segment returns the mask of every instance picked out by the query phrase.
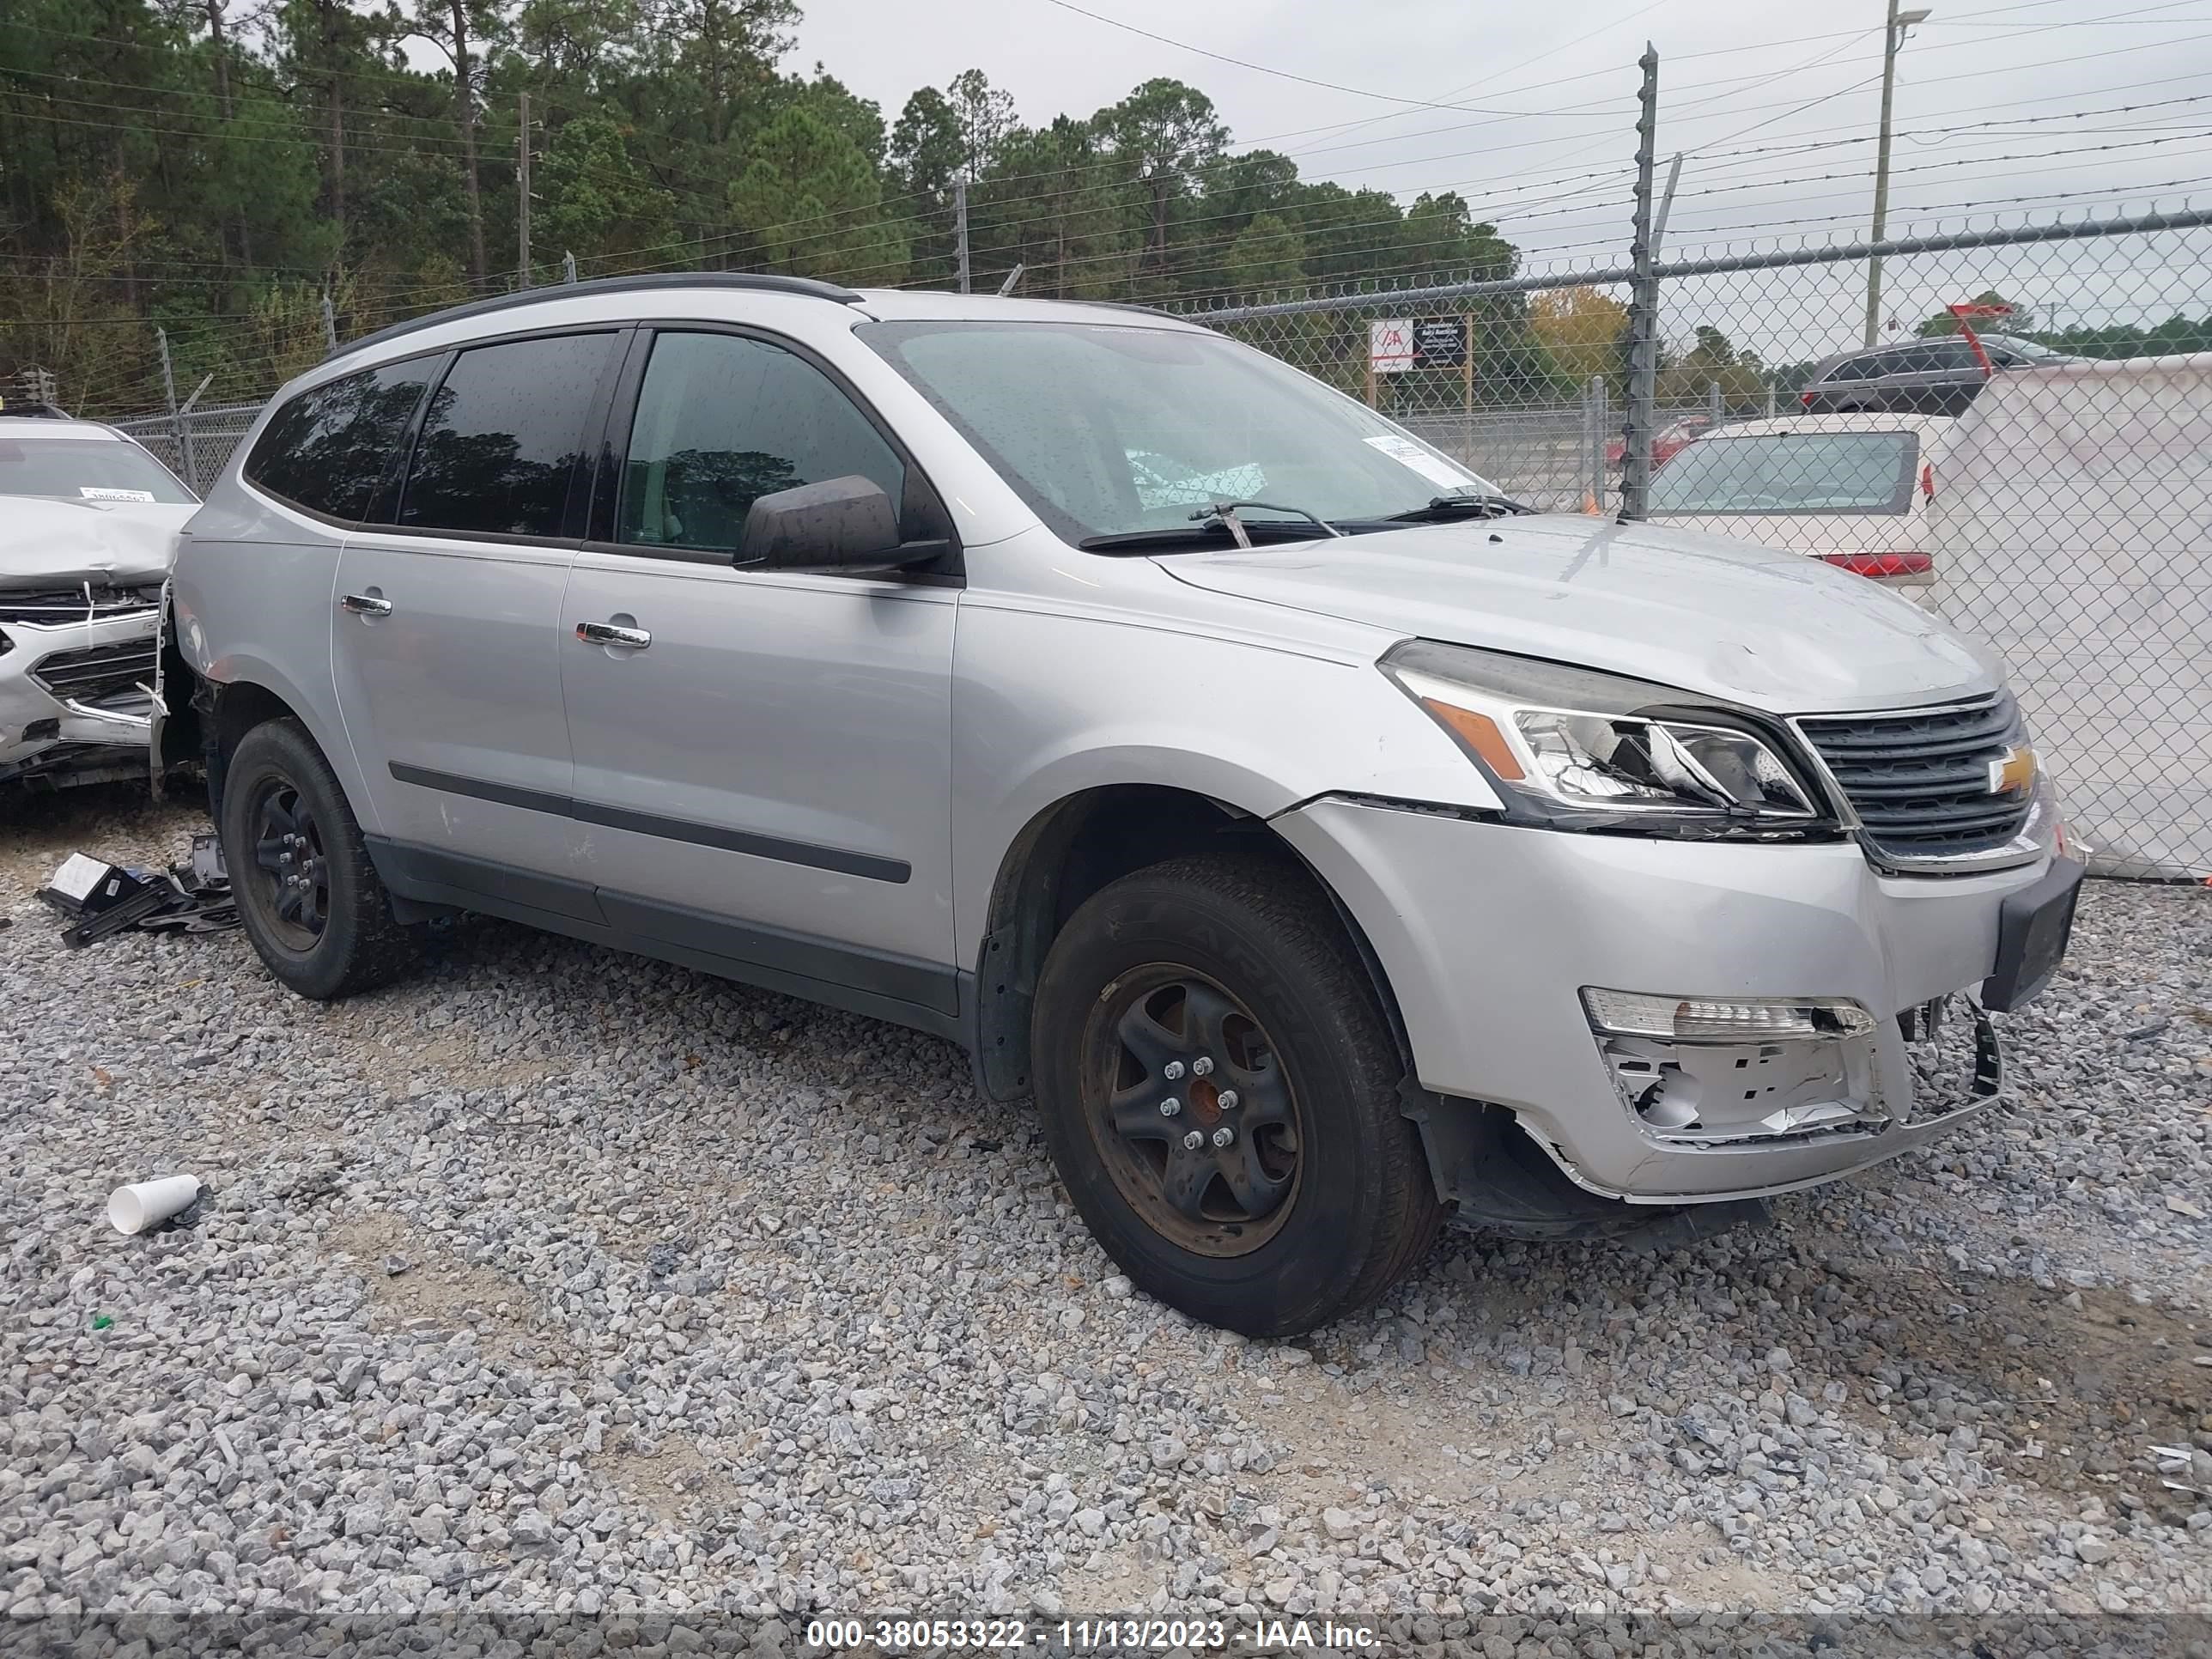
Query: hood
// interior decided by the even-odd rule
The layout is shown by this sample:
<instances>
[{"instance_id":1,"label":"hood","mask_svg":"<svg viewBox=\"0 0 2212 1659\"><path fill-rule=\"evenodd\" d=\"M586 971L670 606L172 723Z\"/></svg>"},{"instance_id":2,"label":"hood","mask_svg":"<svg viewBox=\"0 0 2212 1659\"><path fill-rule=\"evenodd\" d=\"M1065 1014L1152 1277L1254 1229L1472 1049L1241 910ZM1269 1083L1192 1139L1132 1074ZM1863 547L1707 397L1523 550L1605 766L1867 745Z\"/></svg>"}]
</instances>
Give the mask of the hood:
<instances>
[{"instance_id":1,"label":"hood","mask_svg":"<svg viewBox=\"0 0 2212 1659\"><path fill-rule=\"evenodd\" d=\"M2002 681L2002 668L1986 651L1948 632L1913 603L1865 579L1793 554L1697 532L1571 515L1545 515L1428 526L1243 551L1158 556L1156 562L1180 581L1216 592L1361 622L1398 634L1522 654L1615 672L1785 714L1902 706L1989 690Z\"/></svg>"},{"instance_id":2,"label":"hood","mask_svg":"<svg viewBox=\"0 0 2212 1659\"><path fill-rule=\"evenodd\" d=\"M173 560L179 531L198 509L194 504L96 502L46 497L0 496L0 588L80 584L131 586L158 582L167 575Z\"/></svg>"}]
</instances>

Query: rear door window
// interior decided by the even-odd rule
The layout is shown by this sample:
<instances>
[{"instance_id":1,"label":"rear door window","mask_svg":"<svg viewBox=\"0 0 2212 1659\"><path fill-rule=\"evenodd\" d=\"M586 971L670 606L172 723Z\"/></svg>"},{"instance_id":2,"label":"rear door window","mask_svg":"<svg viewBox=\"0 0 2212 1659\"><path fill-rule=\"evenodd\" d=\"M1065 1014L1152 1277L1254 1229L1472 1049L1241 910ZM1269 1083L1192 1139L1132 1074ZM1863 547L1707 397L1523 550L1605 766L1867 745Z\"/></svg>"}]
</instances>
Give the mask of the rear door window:
<instances>
[{"instance_id":1,"label":"rear door window","mask_svg":"<svg viewBox=\"0 0 2212 1659\"><path fill-rule=\"evenodd\" d=\"M441 354L383 366L313 388L291 399L273 416L243 466L244 477L259 489L306 511L348 523L358 522L368 510L374 491L395 461L428 383L442 358Z\"/></svg>"},{"instance_id":2,"label":"rear door window","mask_svg":"<svg viewBox=\"0 0 2212 1659\"><path fill-rule=\"evenodd\" d=\"M563 536L568 500L582 455L586 423L613 359L617 334L603 332L508 341L460 351L426 410L399 502L398 524L451 532L558 538Z\"/></svg>"}]
</instances>

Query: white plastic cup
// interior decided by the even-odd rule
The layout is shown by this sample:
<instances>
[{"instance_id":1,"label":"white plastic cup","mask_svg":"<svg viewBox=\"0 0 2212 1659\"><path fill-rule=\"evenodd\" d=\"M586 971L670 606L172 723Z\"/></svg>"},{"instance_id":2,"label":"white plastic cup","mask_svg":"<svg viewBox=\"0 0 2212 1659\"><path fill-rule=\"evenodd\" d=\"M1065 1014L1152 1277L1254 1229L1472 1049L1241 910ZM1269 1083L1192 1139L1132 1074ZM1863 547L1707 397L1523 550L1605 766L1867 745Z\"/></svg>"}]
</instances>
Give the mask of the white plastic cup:
<instances>
[{"instance_id":1,"label":"white plastic cup","mask_svg":"<svg viewBox=\"0 0 2212 1659\"><path fill-rule=\"evenodd\" d=\"M197 1176L184 1174L120 1187L112 1194L107 1208L108 1219L120 1233L136 1235L179 1213L195 1200L202 1188Z\"/></svg>"}]
</instances>

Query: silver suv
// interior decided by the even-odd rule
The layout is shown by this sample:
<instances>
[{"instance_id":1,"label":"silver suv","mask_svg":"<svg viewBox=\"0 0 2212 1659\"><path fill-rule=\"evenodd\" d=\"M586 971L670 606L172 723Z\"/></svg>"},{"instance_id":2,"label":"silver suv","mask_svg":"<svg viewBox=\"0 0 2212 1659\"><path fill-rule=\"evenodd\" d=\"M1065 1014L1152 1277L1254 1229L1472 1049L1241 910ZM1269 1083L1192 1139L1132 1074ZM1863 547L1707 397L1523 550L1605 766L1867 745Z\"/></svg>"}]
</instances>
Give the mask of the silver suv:
<instances>
[{"instance_id":1,"label":"silver suv","mask_svg":"<svg viewBox=\"0 0 2212 1659\"><path fill-rule=\"evenodd\" d=\"M592 283L465 306L362 340L285 388L191 524L173 582L173 628L246 925L270 971L307 996L343 996L402 971L428 919L482 911L919 1028L967 1047L983 1095L1034 1098L1056 1169L1101 1244L1139 1285L1199 1318L1257 1334L1304 1332L1378 1297L1419 1257L1445 1217L1534 1238L1688 1230L1929 1142L1998 1086L1990 1022L2056 969L2080 875L1997 665L1893 593L1817 562L1712 538L1522 511L1445 454L1315 380L1200 327L1136 310L714 276Z\"/></svg>"}]
</instances>

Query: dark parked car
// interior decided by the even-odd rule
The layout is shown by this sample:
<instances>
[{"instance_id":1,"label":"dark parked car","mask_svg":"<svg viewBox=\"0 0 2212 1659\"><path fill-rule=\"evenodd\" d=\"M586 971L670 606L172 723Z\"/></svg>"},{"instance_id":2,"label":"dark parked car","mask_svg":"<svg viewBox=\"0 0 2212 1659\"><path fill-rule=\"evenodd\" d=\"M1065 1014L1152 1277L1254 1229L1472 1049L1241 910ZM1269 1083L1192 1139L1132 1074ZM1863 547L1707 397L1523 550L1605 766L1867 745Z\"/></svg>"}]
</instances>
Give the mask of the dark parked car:
<instances>
[{"instance_id":1,"label":"dark parked car","mask_svg":"<svg viewBox=\"0 0 2212 1659\"><path fill-rule=\"evenodd\" d=\"M1837 354L1821 362L1799 396L1805 409L1815 412L1875 411L1957 416L1971 404L1988 375L1970 340L1962 334L1912 340ZM2006 370L2072 361L2070 357L2033 341L1995 333L1978 336L1991 369Z\"/></svg>"}]
</instances>

